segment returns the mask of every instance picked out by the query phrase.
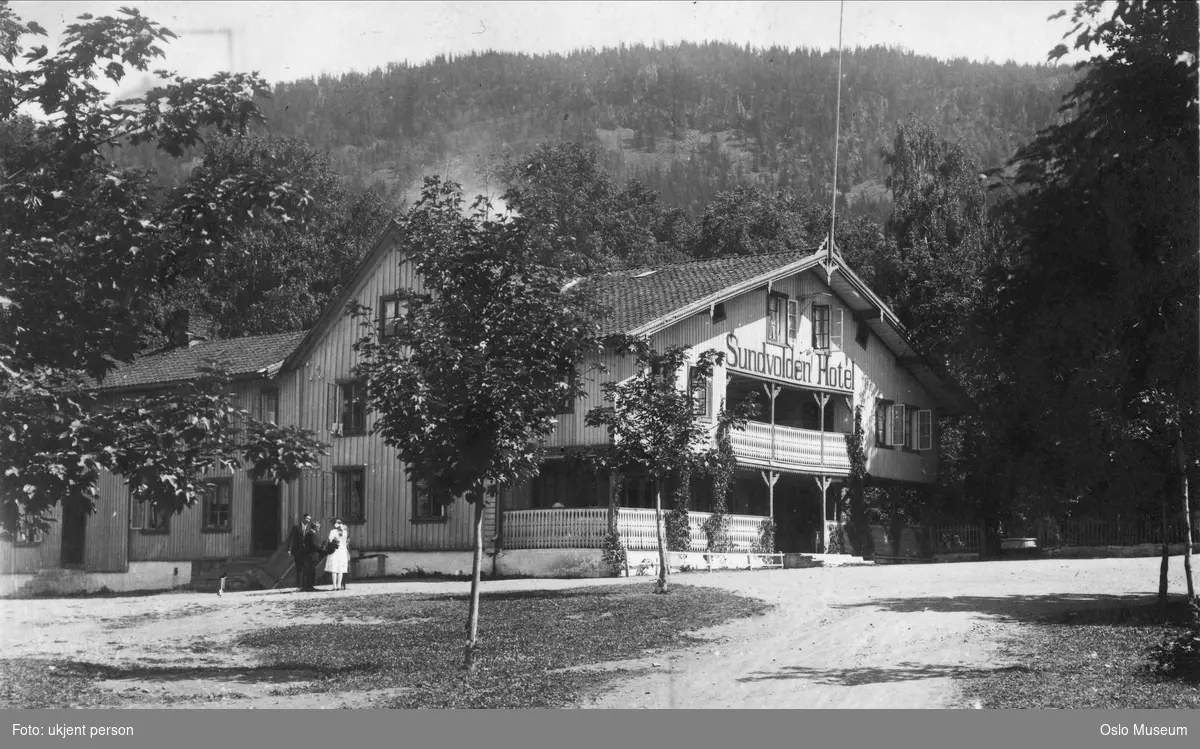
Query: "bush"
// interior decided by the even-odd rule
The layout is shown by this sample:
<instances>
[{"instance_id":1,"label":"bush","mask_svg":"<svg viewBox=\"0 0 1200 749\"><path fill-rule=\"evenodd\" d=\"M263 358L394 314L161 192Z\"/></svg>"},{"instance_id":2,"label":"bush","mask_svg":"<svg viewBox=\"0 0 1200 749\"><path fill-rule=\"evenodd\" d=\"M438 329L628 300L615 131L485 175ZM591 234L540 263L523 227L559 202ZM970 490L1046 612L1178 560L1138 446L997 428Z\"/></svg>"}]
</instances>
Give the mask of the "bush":
<instances>
[{"instance_id":1,"label":"bush","mask_svg":"<svg viewBox=\"0 0 1200 749\"><path fill-rule=\"evenodd\" d=\"M755 553L762 553L766 554L775 553L775 535L776 527L773 518L763 518L760 524L758 539L751 550Z\"/></svg>"},{"instance_id":2,"label":"bush","mask_svg":"<svg viewBox=\"0 0 1200 749\"><path fill-rule=\"evenodd\" d=\"M605 536L602 543L602 558L612 577L619 577L626 568L627 560L627 554L618 532L610 531Z\"/></svg>"},{"instance_id":3,"label":"bush","mask_svg":"<svg viewBox=\"0 0 1200 749\"><path fill-rule=\"evenodd\" d=\"M831 536L827 553L832 554L848 554L844 528L843 524L838 524L835 531Z\"/></svg>"},{"instance_id":4,"label":"bush","mask_svg":"<svg viewBox=\"0 0 1200 749\"><path fill-rule=\"evenodd\" d=\"M1193 627L1181 635L1165 641L1152 650L1157 672L1163 675L1191 682L1200 682L1200 628Z\"/></svg>"}]
</instances>

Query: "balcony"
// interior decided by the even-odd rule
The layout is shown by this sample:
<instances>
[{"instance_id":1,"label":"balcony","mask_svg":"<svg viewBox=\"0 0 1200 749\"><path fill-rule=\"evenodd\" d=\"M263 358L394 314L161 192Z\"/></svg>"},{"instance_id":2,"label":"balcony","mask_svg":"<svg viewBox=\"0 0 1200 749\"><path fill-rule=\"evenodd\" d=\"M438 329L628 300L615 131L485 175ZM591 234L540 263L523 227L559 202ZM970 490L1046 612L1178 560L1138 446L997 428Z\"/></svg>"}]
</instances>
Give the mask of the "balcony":
<instances>
[{"instance_id":1,"label":"balcony","mask_svg":"<svg viewBox=\"0 0 1200 749\"><path fill-rule=\"evenodd\" d=\"M816 470L836 475L849 473L850 464L847 443L847 435L839 432L826 432L748 421L744 430L732 430L730 437L735 456L742 462L749 465L798 470Z\"/></svg>"}]
</instances>

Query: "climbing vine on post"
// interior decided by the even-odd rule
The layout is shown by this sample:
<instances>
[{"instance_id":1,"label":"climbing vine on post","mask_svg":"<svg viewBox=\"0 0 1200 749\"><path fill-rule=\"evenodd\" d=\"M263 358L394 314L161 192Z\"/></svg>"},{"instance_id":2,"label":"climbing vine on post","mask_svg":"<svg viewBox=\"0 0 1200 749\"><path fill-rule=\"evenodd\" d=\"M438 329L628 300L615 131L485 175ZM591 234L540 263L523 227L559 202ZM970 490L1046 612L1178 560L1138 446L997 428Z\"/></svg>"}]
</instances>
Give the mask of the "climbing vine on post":
<instances>
[{"instance_id":1,"label":"climbing vine on post","mask_svg":"<svg viewBox=\"0 0 1200 749\"><path fill-rule=\"evenodd\" d=\"M847 438L850 466L848 481L847 497L849 506L849 518L846 529L849 535L851 543L859 556L868 557L873 556L873 539L870 531L865 498L865 488L868 475L866 469L866 456L864 446L864 432L862 424L862 405L855 407L854 431Z\"/></svg>"}]
</instances>

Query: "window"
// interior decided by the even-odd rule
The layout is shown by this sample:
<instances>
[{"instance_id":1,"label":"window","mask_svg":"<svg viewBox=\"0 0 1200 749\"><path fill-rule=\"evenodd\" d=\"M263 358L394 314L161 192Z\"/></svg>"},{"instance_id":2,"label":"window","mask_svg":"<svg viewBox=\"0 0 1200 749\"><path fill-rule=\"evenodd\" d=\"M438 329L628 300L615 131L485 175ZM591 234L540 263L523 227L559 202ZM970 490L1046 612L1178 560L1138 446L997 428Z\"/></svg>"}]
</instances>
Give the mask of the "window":
<instances>
[{"instance_id":1,"label":"window","mask_svg":"<svg viewBox=\"0 0 1200 749\"><path fill-rule=\"evenodd\" d=\"M379 301L380 316L379 320L380 328L380 339L387 339L395 336L397 323L404 314L404 303L395 296L383 296Z\"/></svg>"},{"instance_id":2,"label":"window","mask_svg":"<svg viewBox=\"0 0 1200 749\"><path fill-rule=\"evenodd\" d=\"M334 473L334 490L330 498L332 505L326 507L326 513L328 517L339 517L346 523L360 523L365 521L364 489L365 485L365 469L358 467L353 468L335 468Z\"/></svg>"},{"instance_id":3,"label":"window","mask_svg":"<svg viewBox=\"0 0 1200 749\"><path fill-rule=\"evenodd\" d=\"M890 447L890 421L892 412L891 410L892 402L884 400L877 400L875 411L875 442L877 447Z\"/></svg>"},{"instance_id":4,"label":"window","mask_svg":"<svg viewBox=\"0 0 1200 749\"><path fill-rule=\"evenodd\" d=\"M830 305L813 305L813 333L812 344L813 348L820 350L826 350L830 348Z\"/></svg>"},{"instance_id":5,"label":"window","mask_svg":"<svg viewBox=\"0 0 1200 749\"><path fill-rule=\"evenodd\" d=\"M711 317L711 322L714 324L722 322L726 319L726 313L724 303L718 303L712 308Z\"/></svg>"},{"instance_id":6,"label":"window","mask_svg":"<svg viewBox=\"0 0 1200 749\"><path fill-rule=\"evenodd\" d=\"M145 533L169 533L170 527L171 507L165 503L159 503L152 499L141 501L135 500L131 492L130 499L130 528Z\"/></svg>"},{"instance_id":7,"label":"window","mask_svg":"<svg viewBox=\"0 0 1200 749\"><path fill-rule=\"evenodd\" d=\"M562 396L556 407L555 414L574 414L576 398L572 397L572 392L576 383L577 374L574 365L567 363L560 367L558 383L562 386L563 390Z\"/></svg>"},{"instance_id":8,"label":"window","mask_svg":"<svg viewBox=\"0 0 1200 749\"><path fill-rule=\"evenodd\" d=\"M830 310L830 341L831 345L839 350L843 348L843 310L840 308Z\"/></svg>"},{"instance_id":9,"label":"window","mask_svg":"<svg viewBox=\"0 0 1200 749\"><path fill-rule=\"evenodd\" d=\"M798 328L799 314L797 301L789 300L787 303L787 336L789 343L795 340L798 336Z\"/></svg>"},{"instance_id":10,"label":"window","mask_svg":"<svg viewBox=\"0 0 1200 749\"><path fill-rule=\"evenodd\" d=\"M932 410L923 409L916 412L917 422L917 444L916 449L923 451L932 450Z\"/></svg>"},{"instance_id":11,"label":"window","mask_svg":"<svg viewBox=\"0 0 1200 749\"><path fill-rule=\"evenodd\" d=\"M891 421L891 428L892 432L891 437L890 444L894 446L905 446L905 440L906 432L910 433L906 426L906 407L902 404L896 404L891 407L892 414Z\"/></svg>"},{"instance_id":12,"label":"window","mask_svg":"<svg viewBox=\"0 0 1200 749\"><path fill-rule=\"evenodd\" d=\"M229 530L231 526L231 505L232 485L229 480L210 482L203 490L202 501L202 529L207 530Z\"/></svg>"},{"instance_id":13,"label":"window","mask_svg":"<svg viewBox=\"0 0 1200 749\"><path fill-rule=\"evenodd\" d=\"M693 414L699 416L709 416L711 405L711 377L704 375L700 369L695 367L689 367L689 394L691 398Z\"/></svg>"},{"instance_id":14,"label":"window","mask_svg":"<svg viewBox=\"0 0 1200 749\"><path fill-rule=\"evenodd\" d=\"M444 520L446 516L446 503L440 498L431 493L423 480L413 480L413 520Z\"/></svg>"},{"instance_id":15,"label":"window","mask_svg":"<svg viewBox=\"0 0 1200 749\"><path fill-rule=\"evenodd\" d=\"M330 429L332 434L344 436L366 434L366 402L365 387L360 381L330 385L329 398L329 411L332 416Z\"/></svg>"},{"instance_id":16,"label":"window","mask_svg":"<svg viewBox=\"0 0 1200 749\"><path fill-rule=\"evenodd\" d=\"M34 518L22 517L14 537L13 542L15 546L31 547L39 545L44 539L42 530L34 525Z\"/></svg>"},{"instance_id":17,"label":"window","mask_svg":"<svg viewBox=\"0 0 1200 749\"><path fill-rule=\"evenodd\" d=\"M905 406L904 439L904 445L905 449L914 450L915 446L914 436L915 410L912 406Z\"/></svg>"},{"instance_id":18,"label":"window","mask_svg":"<svg viewBox=\"0 0 1200 749\"><path fill-rule=\"evenodd\" d=\"M856 334L856 341L858 345L864 349L866 349L869 342L870 330L866 322L861 320L857 321Z\"/></svg>"},{"instance_id":19,"label":"window","mask_svg":"<svg viewBox=\"0 0 1200 749\"><path fill-rule=\"evenodd\" d=\"M788 331L787 322L788 297L780 293L772 292L768 295L767 306L767 340L778 343L784 343Z\"/></svg>"},{"instance_id":20,"label":"window","mask_svg":"<svg viewBox=\"0 0 1200 749\"><path fill-rule=\"evenodd\" d=\"M273 389L263 390L259 394L258 419L263 422L273 424L278 424L278 391Z\"/></svg>"}]
</instances>

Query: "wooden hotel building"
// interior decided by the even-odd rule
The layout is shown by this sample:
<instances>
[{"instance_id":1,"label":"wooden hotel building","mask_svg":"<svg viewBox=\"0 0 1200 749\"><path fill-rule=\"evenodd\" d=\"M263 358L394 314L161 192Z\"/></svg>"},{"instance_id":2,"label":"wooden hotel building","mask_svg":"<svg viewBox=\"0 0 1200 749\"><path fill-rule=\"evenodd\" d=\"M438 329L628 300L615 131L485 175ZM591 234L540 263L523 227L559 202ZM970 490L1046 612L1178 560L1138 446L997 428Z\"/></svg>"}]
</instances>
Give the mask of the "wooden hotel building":
<instances>
[{"instance_id":1,"label":"wooden hotel building","mask_svg":"<svg viewBox=\"0 0 1200 749\"><path fill-rule=\"evenodd\" d=\"M64 518L60 507L49 534L0 545L0 593L148 589L195 585L218 571L241 571L244 579L269 584L281 574L267 560L279 560L286 531L302 512L313 513L328 530L331 517L341 517L349 526L354 577L420 573L464 574L470 572L471 510L464 500L440 507L410 482L395 452L369 431L373 421L353 372L358 323L344 314L351 300L378 310L383 333L396 313L395 290L419 287L394 225L388 228L314 328L307 332L215 341L193 318L181 328L175 348L145 356L110 373L102 389L117 398L186 383L206 360L221 359L233 373L240 404L266 418L316 431L332 447L320 470L289 484L255 483L245 471L215 475L205 500L179 514L160 513L132 501L120 477L103 475L96 513ZM608 309L607 332L647 336L657 349L681 344L696 354L711 348L725 353L725 361L708 380L681 373L679 387L691 390L698 415L713 424L721 403L750 395L760 402L760 415L731 437L739 469L728 499L733 543L746 550L754 544L763 517L775 517L779 551L816 552L826 549L836 512L834 499L850 469L846 438L861 407L868 471L874 481L934 483L938 469L937 418L961 404L954 388L915 350L895 315L838 256L819 251L723 258L587 277ZM616 524L630 551L654 549L653 499L644 480L591 475L569 456L581 449L603 448L606 431L584 426L585 411L602 403L601 377L621 379L632 375L633 360L605 352L606 375L581 366L588 396L560 417L538 479L505 492L485 512L485 541L491 572L565 577L601 574L599 545L609 524L610 492L622 487ZM701 525L711 507L711 490L700 477L691 484L692 552L704 552L707 542Z\"/></svg>"}]
</instances>

